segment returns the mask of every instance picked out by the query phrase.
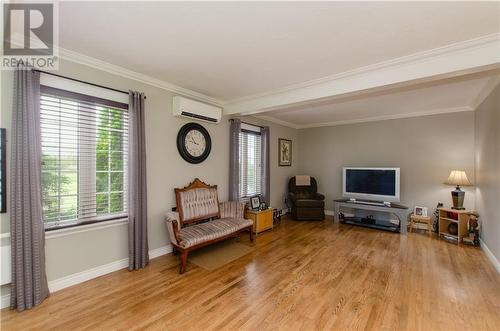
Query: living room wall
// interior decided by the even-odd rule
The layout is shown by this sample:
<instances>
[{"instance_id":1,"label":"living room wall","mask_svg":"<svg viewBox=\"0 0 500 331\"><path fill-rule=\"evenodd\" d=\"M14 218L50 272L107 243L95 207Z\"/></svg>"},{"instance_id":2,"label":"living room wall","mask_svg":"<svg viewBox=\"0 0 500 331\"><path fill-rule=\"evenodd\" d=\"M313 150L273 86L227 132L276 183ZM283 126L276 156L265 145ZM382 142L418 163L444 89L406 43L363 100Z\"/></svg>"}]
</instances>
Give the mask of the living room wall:
<instances>
[{"instance_id":1,"label":"living room wall","mask_svg":"<svg viewBox=\"0 0 500 331\"><path fill-rule=\"evenodd\" d=\"M496 257L498 269L498 261L500 261L500 150L500 85L494 90L477 109L475 113L475 157L476 177L475 181L476 195L476 208L480 216L481 224L481 238L491 252Z\"/></svg>"},{"instance_id":2,"label":"living room wall","mask_svg":"<svg viewBox=\"0 0 500 331\"><path fill-rule=\"evenodd\" d=\"M454 188L443 184L452 169L464 169L470 180L474 180L474 112L461 112L455 113L336 126L306 129L299 130L299 173L315 176L318 181L320 192L326 194L326 209L333 210L333 199L342 198L342 167L347 166L370 167L401 167L401 203L413 208L415 205L427 207L431 214L439 201L451 206L451 193ZM465 207L470 208L474 207L474 189L464 188L466 192Z\"/></svg>"},{"instance_id":3,"label":"living room wall","mask_svg":"<svg viewBox=\"0 0 500 331\"><path fill-rule=\"evenodd\" d=\"M229 127L228 118L224 118L220 124L203 123L212 137L212 151L207 160L197 165L189 164L180 157L176 147L176 136L180 127L190 120L172 116L172 101L173 93L135 80L129 79L74 62L60 61L59 74L123 90L133 89L144 92L147 96L146 107L146 130L148 205L148 222L149 246L151 250L162 248L169 244L167 232L164 222L164 214L175 206L174 188L185 186L197 176L208 183L218 185L220 201L227 200L228 194L229 152ZM127 225L123 223L99 229L60 236L48 235L46 242L46 265L49 282L58 279L127 258L128 254L127 243ZM298 134L297 130L246 116L245 121L270 126L271 180L271 206L279 208L284 207L283 199L289 177L295 175L298 169ZM1 93L2 99L1 126L7 128L10 134L13 76L12 72L2 71L2 86ZM295 158L291 167L278 167L278 138L287 138L293 141L293 154ZM1 214L0 231L4 236L1 245L7 245L10 240L6 235L10 231L8 214ZM4 286L1 294L6 294L9 290Z\"/></svg>"}]
</instances>

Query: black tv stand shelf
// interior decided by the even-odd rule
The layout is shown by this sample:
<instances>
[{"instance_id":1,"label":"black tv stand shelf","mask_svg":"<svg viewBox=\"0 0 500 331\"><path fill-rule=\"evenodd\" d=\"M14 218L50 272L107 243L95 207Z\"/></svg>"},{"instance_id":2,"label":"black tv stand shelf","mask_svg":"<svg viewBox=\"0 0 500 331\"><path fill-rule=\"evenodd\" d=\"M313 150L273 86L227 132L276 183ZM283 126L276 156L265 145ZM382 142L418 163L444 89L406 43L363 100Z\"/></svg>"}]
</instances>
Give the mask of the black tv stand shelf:
<instances>
[{"instance_id":1,"label":"black tv stand shelf","mask_svg":"<svg viewBox=\"0 0 500 331\"><path fill-rule=\"evenodd\" d=\"M345 217L340 219L341 223L359 226L372 228L382 230L394 232L400 232L399 224L394 224L386 220L369 219L360 217Z\"/></svg>"},{"instance_id":2,"label":"black tv stand shelf","mask_svg":"<svg viewBox=\"0 0 500 331\"><path fill-rule=\"evenodd\" d=\"M398 204L392 203L389 205L385 205L381 203L361 201L360 200L352 201L349 199L338 199L334 201L334 221L341 221L346 224L350 224L395 232L399 232L403 234L407 234L407 229L408 207ZM399 221L399 224L394 224L389 221L389 216L385 219L373 219L367 221L357 215L353 217L346 217L340 219L342 208L353 210L371 211L380 213L384 213L396 216Z\"/></svg>"}]
</instances>

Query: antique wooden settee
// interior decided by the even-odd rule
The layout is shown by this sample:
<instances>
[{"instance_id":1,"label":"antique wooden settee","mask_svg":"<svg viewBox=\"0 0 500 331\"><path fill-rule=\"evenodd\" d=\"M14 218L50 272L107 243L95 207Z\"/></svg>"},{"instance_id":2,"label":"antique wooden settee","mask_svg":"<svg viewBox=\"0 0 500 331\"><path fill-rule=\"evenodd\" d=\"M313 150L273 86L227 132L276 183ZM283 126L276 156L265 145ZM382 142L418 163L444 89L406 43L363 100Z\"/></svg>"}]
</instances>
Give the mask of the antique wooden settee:
<instances>
[{"instance_id":1,"label":"antique wooden settee","mask_svg":"<svg viewBox=\"0 0 500 331\"><path fill-rule=\"evenodd\" d=\"M244 218L244 214L245 204L237 201L231 201L219 203L216 184L212 186L202 182L197 178L185 188L175 188L176 206L176 212L170 212L166 214L166 219L170 240L173 246L173 251L181 254L181 261L180 274L184 273L189 252L207 245L224 240L231 237L236 236L244 232L248 232L253 242L253 222Z\"/></svg>"}]
</instances>

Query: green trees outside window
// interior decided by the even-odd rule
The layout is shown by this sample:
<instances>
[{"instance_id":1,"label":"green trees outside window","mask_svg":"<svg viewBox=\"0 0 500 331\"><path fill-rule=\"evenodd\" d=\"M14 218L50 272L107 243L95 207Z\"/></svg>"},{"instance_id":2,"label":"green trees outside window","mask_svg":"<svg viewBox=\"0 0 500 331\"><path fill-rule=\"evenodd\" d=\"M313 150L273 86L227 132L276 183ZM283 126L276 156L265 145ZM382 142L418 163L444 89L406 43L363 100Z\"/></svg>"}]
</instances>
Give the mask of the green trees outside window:
<instances>
[{"instance_id":1,"label":"green trees outside window","mask_svg":"<svg viewBox=\"0 0 500 331\"><path fill-rule=\"evenodd\" d=\"M123 111L109 108L100 108L98 114L98 126L96 150L96 207L98 215L121 212L124 208L124 164L123 159L124 150L123 127L124 123L123 118Z\"/></svg>"}]
</instances>

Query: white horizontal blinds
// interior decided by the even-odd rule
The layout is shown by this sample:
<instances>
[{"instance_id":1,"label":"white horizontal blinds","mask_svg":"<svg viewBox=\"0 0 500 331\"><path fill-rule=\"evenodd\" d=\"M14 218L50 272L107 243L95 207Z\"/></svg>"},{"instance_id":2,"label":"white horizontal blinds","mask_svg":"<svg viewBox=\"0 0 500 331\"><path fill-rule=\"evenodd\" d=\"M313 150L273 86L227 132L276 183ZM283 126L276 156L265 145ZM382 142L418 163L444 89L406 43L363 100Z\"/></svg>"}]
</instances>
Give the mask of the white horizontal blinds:
<instances>
[{"instance_id":1,"label":"white horizontal blinds","mask_svg":"<svg viewBox=\"0 0 500 331\"><path fill-rule=\"evenodd\" d=\"M116 103L42 86L40 104L42 151L42 188L43 216L46 227L68 225L85 222L109 219L125 215L127 210L127 167L128 135L128 111L123 108L128 106Z\"/></svg>"},{"instance_id":2,"label":"white horizontal blinds","mask_svg":"<svg viewBox=\"0 0 500 331\"><path fill-rule=\"evenodd\" d=\"M262 193L261 168L262 166L261 155L261 134L248 130L241 130L240 135L239 157L240 163L240 197L245 198Z\"/></svg>"}]
</instances>

